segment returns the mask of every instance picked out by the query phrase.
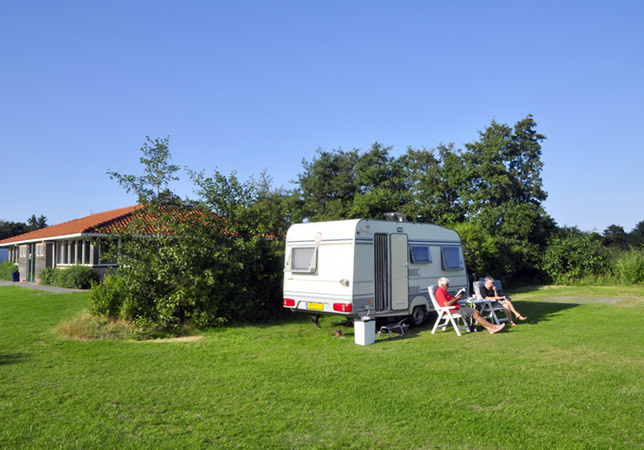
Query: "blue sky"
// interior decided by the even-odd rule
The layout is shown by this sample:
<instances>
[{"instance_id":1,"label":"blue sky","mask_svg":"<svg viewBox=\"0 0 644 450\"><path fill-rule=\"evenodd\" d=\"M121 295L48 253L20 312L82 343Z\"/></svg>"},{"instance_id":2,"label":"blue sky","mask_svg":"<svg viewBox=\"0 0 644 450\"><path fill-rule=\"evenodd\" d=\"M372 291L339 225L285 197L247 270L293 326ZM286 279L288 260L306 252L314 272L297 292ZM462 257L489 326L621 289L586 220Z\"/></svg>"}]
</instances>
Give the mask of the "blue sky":
<instances>
[{"instance_id":1,"label":"blue sky","mask_svg":"<svg viewBox=\"0 0 644 450\"><path fill-rule=\"evenodd\" d=\"M549 196L544 206L559 224L600 231L614 223L629 231L644 218L644 2L638 0L521 2L515 1L167 1L0 1L0 149L4 193L0 198L0 220L25 221L32 214L47 216L49 225L137 202L105 174L108 169L123 173L140 173L139 149L147 137L169 136L174 163L210 173L215 168L227 175L235 169L243 180L267 170L275 185L289 188L302 170L302 159L312 160L316 149L368 149L375 140L393 148L392 155L404 154L408 146L431 148L450 142L461 148L494 120L511 125L533 113L538 131L549 138L542 143L543 181ZM185 171L174 190L183 196L193 193Z\"/></svg>"}]
</instances>

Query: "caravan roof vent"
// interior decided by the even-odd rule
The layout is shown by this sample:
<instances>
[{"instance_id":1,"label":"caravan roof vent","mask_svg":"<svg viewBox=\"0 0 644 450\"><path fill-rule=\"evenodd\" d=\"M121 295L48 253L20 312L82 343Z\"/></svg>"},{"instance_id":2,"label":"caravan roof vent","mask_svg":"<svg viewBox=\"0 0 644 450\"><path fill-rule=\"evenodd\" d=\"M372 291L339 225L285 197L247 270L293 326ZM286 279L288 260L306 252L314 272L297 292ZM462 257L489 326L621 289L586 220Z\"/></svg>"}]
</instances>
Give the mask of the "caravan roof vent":
<instances>
[{"instance_id":1,"label":"caravan roof vent","mask_svg":"<svg viewBox=\"0 0 644 450\"><path fill-rule=\"evenodd\" d=\"M384 213L385 218L389 221L402 222L407 222L407 220L403 214L399 212L387 212L389 213Z\"/></svg>"}]
</instances>

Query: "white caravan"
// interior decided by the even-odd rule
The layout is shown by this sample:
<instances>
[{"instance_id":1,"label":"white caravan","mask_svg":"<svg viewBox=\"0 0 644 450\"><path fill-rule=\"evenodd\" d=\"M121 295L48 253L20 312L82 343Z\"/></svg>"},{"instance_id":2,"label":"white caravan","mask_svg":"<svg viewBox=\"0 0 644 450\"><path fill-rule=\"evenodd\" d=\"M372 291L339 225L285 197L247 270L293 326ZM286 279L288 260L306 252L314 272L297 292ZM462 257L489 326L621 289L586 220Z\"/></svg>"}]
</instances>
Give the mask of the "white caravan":
<instances>
[{"instance_id":1,"label":"white caravan","mask_svg":"<svg viewBox=\"0 0 644 450\"><path fill-rule=\"evenodd\" d=\"M386 220L361 219L295 224L287 231L286 244L283 306L294 311L305 312L315 317L319 314L335 314L354 319L366 316L376 318L409 316L412 325L419 326L425 321L428 312L433 310L427 288L444 275L450 279L450 291L453 295L460 287L469 290L460 237L456 231L432 224L406 222L400 213L389 213Z\"/></svg>"}]
</instances>

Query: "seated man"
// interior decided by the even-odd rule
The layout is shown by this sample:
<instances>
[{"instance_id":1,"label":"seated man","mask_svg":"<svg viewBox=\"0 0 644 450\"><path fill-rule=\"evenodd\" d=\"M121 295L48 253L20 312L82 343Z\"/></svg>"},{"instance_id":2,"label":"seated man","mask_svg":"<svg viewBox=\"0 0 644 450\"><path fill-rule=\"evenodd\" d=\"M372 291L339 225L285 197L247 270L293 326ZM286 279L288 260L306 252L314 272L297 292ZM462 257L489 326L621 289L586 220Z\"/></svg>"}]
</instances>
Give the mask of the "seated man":
<instances>
[{"instance_id":1,"label":"seated man","mask_svg":"<svg viewBox=\"0 0 644 450\"><path fill-rule=\"evenodd\" d=\"M502 303L507 317L512 325L515 326L516 324L512 319L512 313L514 313L517 319L523 321L527 320L527 317L522 315L516 311L509 297L505 296L500 296L494 284L494 278L490 276L487 276L483 286L481 286L481 294L483 298L496 300Z\"/></svg>"},{"instance_id":2,"label":"seated man","mask_svg":"<svg viewBox=\"0 0 644 450\"><path fill-rule=\"evenodd\" d=\"M475 308L467 307L462 307L457 303L462 297L462 293L455 298L454 298L446 291L449 286L449 280L445 277L440 277L437 283L438 285L435 295L437 302L442 306L454 306L449 312L454 312L458 311L464 318L468 322L472 317L482 326L488 330L490 334L494 334L500 331L504 328L505 324L495 325L483 318Z\"/></svg>"}]
</instances>

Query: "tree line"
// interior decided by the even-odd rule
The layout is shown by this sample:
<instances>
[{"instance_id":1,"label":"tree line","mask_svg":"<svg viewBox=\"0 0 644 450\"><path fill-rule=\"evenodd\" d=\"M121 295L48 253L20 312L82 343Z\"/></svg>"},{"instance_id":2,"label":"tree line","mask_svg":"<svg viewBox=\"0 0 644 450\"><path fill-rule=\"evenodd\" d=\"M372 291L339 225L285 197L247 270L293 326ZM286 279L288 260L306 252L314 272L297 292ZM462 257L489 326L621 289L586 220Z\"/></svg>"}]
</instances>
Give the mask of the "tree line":
<instances>
[{"instance_id":1,"label":"tree line","mask_svg":"<svg viewBox=\"0 0 644 450\"><path fill-rule=\"evenodd\" d=\"M432 149L408 147L402 155L394 156L391 148L376 142L367 150L318 150L310 161L305 159L291 189L275 188L268 173L241 181L236 174L186 170L197 197L181 199L172 192L172 183L178 179L179 165L172 164L168 138L147 139L140 151L143 176L107 171L124 190L135 193L143 206L121 238L121 245L112 247L119 269L90 291L91 310L96 314L120 317L149 328L157 326L174 331L188 324L207 327L232 321L257 320L280 314L283 255L283 236L291 223L358 218L383 218L384 212L401 211L411 222L429 222L457 229L462 239L469 275L490 275L503 280L506 287L520 283L577 282L604 283L644 283L644 220L630 233L613 224L602 234L558 226L542 206L547 197L542 180L541 144L547 137L537 132L535 119L530 115L511 126L494 121L478 134L478 139L458 149L452 144L441 144Z\"/></svg>"},{"instance_id":2,"label":"tree line","mask_svg":"<svg viewBox=\"0 0 644 450\"><path fill-rule=\"evenodd\" d=\"M410 147L401 156L392 156L392 148L376 142L367 151L318 150L310 162L305 159L292 189L274 188L271 177L265 172L256 179L240 180L235 172L225 175L215 169L211 174L186 169L198 197L181 199L171 192L181 167L170 162L169 139L147 139L140 152L144 175L128 175L107 171L126 191L135 193L143 207L114 252L120 269L90 291L91 310L97 314L125 318L145 328L159 327L175 331L188 324L211 326L233 321L262 320L281 313L281 287L283 256L283 238L289 225L296 222L383 217L384 212L401 211L409 221L434 223L456 229L462 237L468 271L479 276L492 275L509 284L542 282L644 282L643 221L630 234L613 225L602 235L558 226L541 205L547 197L542 180L541 143L546 137L538 132L531 114L511 127L494 121L480 133L478 139L457 150L452 143L432 149ZM627 262L624 255L636 255Z\"/></svg>"},{"instance_id":3,"label":"tree line","mask_svg":"<svg viewBox=\"0 0 644 450\"><path fill-rule=\"evenodd\" d=\"M30 217L29 217L26 223L0 220L0 240L22 234L39 229L47 227L47 218L42 214L38 217L34 214Z\"/></svg>"}]
</instances>

